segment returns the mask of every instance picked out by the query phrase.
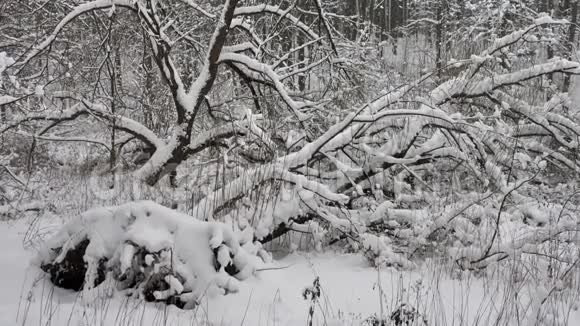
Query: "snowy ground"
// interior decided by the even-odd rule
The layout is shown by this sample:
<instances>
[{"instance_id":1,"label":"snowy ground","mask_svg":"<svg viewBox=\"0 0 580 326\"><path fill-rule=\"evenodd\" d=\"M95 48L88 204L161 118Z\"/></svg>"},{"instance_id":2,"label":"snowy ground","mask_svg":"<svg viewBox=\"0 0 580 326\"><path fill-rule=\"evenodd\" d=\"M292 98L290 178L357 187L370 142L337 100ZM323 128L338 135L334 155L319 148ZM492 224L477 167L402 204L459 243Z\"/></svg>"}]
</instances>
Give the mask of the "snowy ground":
<instances>
[{"instance_id":1,"label":"snowy ground","mask_svg":"<svg viewBox=\"0 0 580 326\"><path fill-rule=\"evenodd\" d=\"M99 287L98 293L80 293L54 288L40 270L30 265L30 260L34 255L34 249L23 249L23 239L30 239L29 226L31 221L18 221L9 224L5 222L0 223L0 261L2 265L0 281L0 325L307 325L308 312L310 303L302 298L302 290L319 277L324 295L315 307L315 325L360 325L368 317L380 314L388 315L402 302L411 304L429 318L429 325L494 325L498 316L513 314L509 309L510 286L497 278L489 277L478 279L471 277L451 278L443 267L426 266L415 272L403 272L390 269L377 272L361 256L330 253L295 253L277 259L275 264L287 268L263 271L243 283L240 292L223 297L207 298L195 311L183 311L174 307L144 303ZM580 314L573 310L567 321L561 316L563 324L578 325ZM534 290L535 286L526 285L520 291L522 297ZM36 229L50 232L58 227L53 223Z\"/></svg>"}]
</instances>

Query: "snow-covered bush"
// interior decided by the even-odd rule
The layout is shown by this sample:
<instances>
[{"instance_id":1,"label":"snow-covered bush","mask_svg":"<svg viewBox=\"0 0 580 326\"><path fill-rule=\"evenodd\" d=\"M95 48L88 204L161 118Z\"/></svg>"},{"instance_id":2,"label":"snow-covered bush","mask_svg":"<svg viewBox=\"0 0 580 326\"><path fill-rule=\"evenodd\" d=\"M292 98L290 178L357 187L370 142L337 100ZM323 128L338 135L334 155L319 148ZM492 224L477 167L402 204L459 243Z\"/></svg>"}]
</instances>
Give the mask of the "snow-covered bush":
<instances>
[{"instance_id":1,"label":"snow-covered bush","mask_svg":"<svg viewBox=\"0 0 580 326\"><path fill-rule=\"evenodd\" d=\"M257 242L243 240L231 230L233 226L217 222L204 222L148 201L129 203L115 207L97 208L87 211L64 226L57 234L47 241L39 253L37 261L38 265L50 274L55 285L75 290L95 288L108 277L118 281L118 288L138 295L149 301L163 301L176 304L182 307L193 307L202 296L209 294L237 292L239 281L251 276L257 267L270 257Z\"/></svg>"}]
</instances>

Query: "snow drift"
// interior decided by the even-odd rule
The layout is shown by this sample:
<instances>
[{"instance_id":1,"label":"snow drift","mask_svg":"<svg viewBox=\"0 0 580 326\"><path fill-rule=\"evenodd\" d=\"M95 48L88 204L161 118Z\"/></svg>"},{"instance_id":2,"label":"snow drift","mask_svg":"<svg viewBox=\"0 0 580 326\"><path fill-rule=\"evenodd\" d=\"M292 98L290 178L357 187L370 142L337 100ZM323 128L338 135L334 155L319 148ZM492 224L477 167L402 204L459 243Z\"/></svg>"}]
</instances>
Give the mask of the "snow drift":
<instances>
[{"instance_id":1,"label":"snow drift","mask_svg":"<svg viewBox=\"0 0 580 326\"><path fill-rule=\"evenodd\" d=\"M270 259L259 243L241 241L230 225L217 222L204 222L149 201L127 203L121 206L94 209L87 211L67 224L40 250L36 263L49 274L54 285L75 290L90 289L99 285L107 278L113 278L117 283L117 287L131 295L135 294L149 301L162 301L186 308L194 307L199 299L205 295L225 294L238 291L238 282L252 275L256 268Z\"/></svg>"}]
</instances>

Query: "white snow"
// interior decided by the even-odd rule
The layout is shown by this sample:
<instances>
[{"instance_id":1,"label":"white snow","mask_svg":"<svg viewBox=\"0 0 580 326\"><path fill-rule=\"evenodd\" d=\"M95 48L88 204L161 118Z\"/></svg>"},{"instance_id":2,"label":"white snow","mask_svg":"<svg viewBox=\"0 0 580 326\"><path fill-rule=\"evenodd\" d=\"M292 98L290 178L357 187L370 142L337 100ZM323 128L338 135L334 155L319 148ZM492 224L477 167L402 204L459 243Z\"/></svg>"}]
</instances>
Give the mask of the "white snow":
<instances>
[{"instance_id":1,"label":"white snow","mask_svg":"<svg viewBox=\"0 0 580 326\"><path fill-rule=\"evenodd\" d=\"M42 97L40 96L44 96L45 93L44 86L40 85L37 85L35 88L34 92L35 96Z\"/></svg>"},{"instance_id":2,"label":"white snow","mask_svg":"<svg viewBox=\"0 0 580 326\"><path fill-rule=\"evenodd\" d=\"M18 100L17 98L7 95L3 95L1 96L0 97L0 106L6 104L8 104L17 100Z\"/></svg>"},{"instance_id":3,"label":"white snow","mask_svg":"<svg viewBox=\"0 0 580 326\"><path fill-rule=\"evenodd\" d=\"M134 246L130 244L126 244L123 249L120 259L120 269L121 273L125 273L131 266L133 257L134 257L135 252L135 248ZM151 265L149 261L146 265ZM151 257L150 255L147 256Z\"/></svg>"},{"instance_id":4,"label":"white snow","mask_svg":"<svg viewBox=\"0 0 580 326\"><path fill-rule=\"evenodd\" d=\"M296 253L280 259L275 263L282 268L257 272L257 277L241 282L237 293L214 297L203 297L200 309L188 311L144 302L111 291L115 284L106 284L89 292L76 293L52 287L49 280L36 267L28 265L26 258L34 255L34 251L22 249L21 243L28 227L26 221L19 221L14 224L0 224L0 261L10 262L10 266L5 266L0 281L0 325L177 325L306 325L309 303L301 297L302 290L311 285L315 277L319 277L323 295L315 311L314 325L359 325L367 318L381 312L381 305L387 316L401 303L409 304L428 316L429 325L472 324L477 320L482 324L492 323L511 303L514 288L522 287L519 299L524 306L531 301L529 297L538 297L537 285L511 285L500 278L491 278L486 281L465 275L452 278L445 275L443 270L430 263L413 272L382 268L379 273L360 255L330 253L322 254ZM574 325L580 318L580 312L572 310L567 325ZM168 278L172 291L178 292L182 290L177 280ZM51 230L58 228L60 222L53 221L43 226ZM533 315L537 310L524 310L520 313ZM544 286L545 295L551 288ZM161 297L167 293L157 293Z\"/></svg>"},{"instance_id":5,"label":"white snow","mask_svg":"<svg viewBox=\"0 0 580 326\"><path fill-rule=\"evenodd\" d=\"M576 123L578 94L556 94L550 99L521 96L523 82L555 73L580 73L580 63L559 58L536 62L517 57L529 52L515 48L520 42L555 42L555 38L532 35L544 25L568 23L542 14L530 26L490 41L487 49L461 61L450 59L449 64L466 67L458 76L436 86L430 73L402 87L384 86L385 92L366 104L330 114L317 131L308 119L334 106L288 90L292 82L285 79L328 60L323 53L311 52L309 46L323 40L288 9L254 4L236 6L230 29L244 26L255 43L226 44L218 58L211 53L197 69L200 73L187 90L169 56L159 60L161 73L170 78L176 100L183 106L186 121L193 113L220 60L229 62L252 78L270 81L280 100L303 125L278 126L279 132L268 133L269 113L257 115L243 105L237 106L229 123L204 129L205 118L196 120L194 135L186 135L187 123L175 124L165 139L132 118L117 116L116 125L156 149L149 162L130 175L144 180L160 171L185 145L197 167L218 161L192 187L204 195L178 207L192 212L192 217L148 201L92 209L75 217L17 220L28 206L0 205L0 240L0 262L9 262L0 281L0 324L35 325L199 325L306 325L310 308L315 310L314 325L366 325L364 319L380 313L387 317L400 303L416 307L432 325L555 325L580 324L578 287L560 270L552 270L578 265L578 225L574 193L567 204L543 202L547 198L570 195L568 187L556 195L542 192L557 189L542 180L557 167L578 170L576 156L580 126ZM147 249L141 271L171 268L172 274L162 276L169 288L153 293L159 301L177 295L198 307L193 311L182 311L170 306L146 303L128 290L116 290L113 277L90 289L102 257L124 273L135 267L140 248ZM142 0L95 0L77 6L23 58L25 63L47 49L70 21L85 12L122 5L136 8L162 30L150 35L154 54L159 54L158 39L174 45L165 31L176 20L161 20ZM91 240L84 256L89 286L78 294L53 288L48 277L37 269L40 263L65 260L67 252L85 239ZM252 27L257 15L293 22L294 31L311 37L284 55L263 61L260 51L272 51ZM29 115L16 112L15 123L0 128L0 133L16 128L20 123L87 115L110 118L106 106L83 101L63 112ZM266 164L239 164L237 150L257 145L273 148L274 158ZM206 11L200 1L182 0L217 26L208 46L214 46L227 18ZM216 159L202 156L207 145L220 138L233 139ZM315 302L301 299L302 290L311 286L314 279L320 279L323 295ZM259 243L281 223L293 231L264 245ZM283 67L294 52L303 49L315 57ZM83 140L47 135L28 135L40 140ZM0 72L15 61L0 52ZM313 220L298 223L292 219L307 214L316 214ZM287 134L286 149L279 150L278 136ZM19 100L6 94L0 97L0 105ZM233 277L225 271L231 263L241 270ZM44 96L44 88L31 85L32 95ZM502 20L509 5L507 1L495 14ZM472 105L488 102L488 110L472 110ZM426 87L434 87L425 97L415 95ZM180 196L183 189L176 187L168 197ZM348 63L352 60L340 58L327 61ZM339 246L326 244L340 238ZM259 143L247 141L249 137L259 138ZM191 161L179 166L187 171ZM190 144L179 143L190 136ZM28 250L21 249L22 237ZM41 237L47 242L29 241Z\"/></svg>"},{"instance_id":6,"label":"white snow","mask_svg":"<svg viewBox=\"0 0 580 326\"><path fill-rule=\"evenodd\" d=\"M4 52L0 52L0 75L5 71L7 67L15 63L15 60L11 57L8 56L6 52L2 51ZM2 84L1 79L0 81L0 87ZM3 101L0 101L0 105L2 102Z\"/></svg>"},{"instance_id":7,"label":"white snow","mask_svg":"<svg viewBox=\"0 0 580 326\"><path fill-rule=\"evenodd\" d=\"M565 20L558 20L554 19L550 16L548 14L544 13L534 20L534 24L538 25L555 24L564 24L569 23Z\"/></svg>"},{"instance_id":8,"label":"white snow","mask_svg":"<svg viewBox=\"0 0 580 326\"><path fill-rule=\"evenodd\" d=\"M169 289L162 291L156 291L155 290L154 295L157 300L163 300L173 295L180 294L183 292L184 288L177 278L172 275L168 275L163 279L169 284L170 288Z\"/></svg>"},{"instance_id":9,"label":"white snow","mask_svg":"<svg viewBox=\"0 0 580 326\"><path fill-rule=\"evenodd\" d=\"M225 267L229 261L229 252L243 256L237 262L240 269L260 267L259 259L250 259L245 256L234 233L225 224L214 222L203 222L149 201L130 203L116 207L93 209L74 219L46 243L40 251L35 264L50 262L54 259L61 261L69 250L86 238L90 240L84 259L88 262L97 262L103 258L115 261L117 256L123 272L130 266L135 249L125 244L133 244L146 249L150 252L172 251L169 264L179 270L181 276L185 278L184 288L193 293L194 298L201 297L208 288L212 288L216 285L230 292L235 292L237 281L223 271L216 272L213 263L213 249L220 247L224 252L218 257ZM54 257L53 249L63 246L63 250L58 257ZM88 270L86 278L94 277ZM223 255L227 255L227 262Z\"/></svg>"}]
</instances>

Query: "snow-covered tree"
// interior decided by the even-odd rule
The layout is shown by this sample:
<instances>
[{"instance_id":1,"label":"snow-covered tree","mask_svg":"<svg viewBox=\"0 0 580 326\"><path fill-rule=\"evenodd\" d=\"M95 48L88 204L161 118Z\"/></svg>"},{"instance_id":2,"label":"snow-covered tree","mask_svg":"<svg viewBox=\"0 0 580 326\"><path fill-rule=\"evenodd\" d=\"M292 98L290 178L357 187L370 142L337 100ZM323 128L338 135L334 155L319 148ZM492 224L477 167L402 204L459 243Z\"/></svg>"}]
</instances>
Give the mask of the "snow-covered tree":
<instances>
[{"instance_id":1,"label":"snow-covered tree","mask_svg":"<svg viewBox=\"0 0 580 326\"><path fill-rule=\"evenodd\" d=\"M376 263L411 268L423 251L440 251L454 258L462 269L481 269L493 262L544 250L545 243L576 230L577 219L564 214L569 197L541 198L531 185L567 191L566 177L578 173L577 151L580 128L572 101L548 80L550 76L579 74L580 65L570 57L543 56L546 46L562 35L553 31L570 26L567 21L532 12L514 17L517 8L528 8L525 2L468 2L463 9L450 0L447 20L459 10L472 11L459 22L435 20L440 40L456 25L457 43L473 41L467 37L481 34L481 43L446 60L441 43L435 64L424 68L422 77L406 83L408 76L396 76L397 85L384 86L386 77L371 68L382 66L366 56L363 38L344 35L334 24L350 17L329 11L345 7L326 1L273 4L228 0L221 4L194 1L100 0L76 3L68 9L52 8L58 19L24 51L13 50L7 76L28 73L43 86L34 93L39 106L47 106L46 110L29 110L20 100L10 105L16 112L0 125L0 134L12 133L42 141L89 142L105 148L112 158L111 171L123 157L123 148L142 149L144 163L130 171L131 176L154 186L168 172L177 188L176 167L185 177L189 172L203 169L193 187L203 195L188 202L188 214L207 223L225 223L250 243L266 243L292 231L306 233L316 249L336 242L366 253ZM67 77L54 77L71 62L58 60L82 55L86 49L66 49L72 38L88 46L98 40L98 50L91 51L98 68L85 75L78 73L68 89L50 89L50 82L63 86ZM100 32L72 28L81 22ZM116 132L104 133L93 125L97 122ZM490 5L481 16L475 7ZM75 130L64 136L61 129L69 126ZM454 69L454 73L441 77L441 71ZM153 60L160 78L152 74ZM81 59L70 67L83 67ZM82 77L95 78L85 84ZM137 49L144 51L136 60Z\"/></svg>"}]
</instances>

